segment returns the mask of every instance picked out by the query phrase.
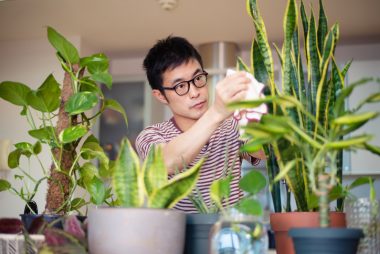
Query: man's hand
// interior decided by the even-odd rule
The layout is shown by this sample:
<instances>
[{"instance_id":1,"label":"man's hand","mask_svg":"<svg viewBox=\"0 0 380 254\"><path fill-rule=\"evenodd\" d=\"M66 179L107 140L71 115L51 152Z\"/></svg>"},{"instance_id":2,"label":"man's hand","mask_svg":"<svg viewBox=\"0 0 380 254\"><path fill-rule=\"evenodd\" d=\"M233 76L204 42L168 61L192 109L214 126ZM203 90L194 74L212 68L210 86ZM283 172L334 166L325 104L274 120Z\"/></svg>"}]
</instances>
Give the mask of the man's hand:
<instances>
[{"instance_id":1,"label":"man's hand","mask_svg":"<svg viewBox=\"0 0 380 254\"><path fill-rule=\"evenodd\" d=\"M249 88L250 80L247 76L245 72L236 72L220 81L216 86L215 99L214 103L211 108L221 122L231 116L233 112L227 108L227 105L232 102L238 101L244 99Z\"/></svg>"}]
</instances>

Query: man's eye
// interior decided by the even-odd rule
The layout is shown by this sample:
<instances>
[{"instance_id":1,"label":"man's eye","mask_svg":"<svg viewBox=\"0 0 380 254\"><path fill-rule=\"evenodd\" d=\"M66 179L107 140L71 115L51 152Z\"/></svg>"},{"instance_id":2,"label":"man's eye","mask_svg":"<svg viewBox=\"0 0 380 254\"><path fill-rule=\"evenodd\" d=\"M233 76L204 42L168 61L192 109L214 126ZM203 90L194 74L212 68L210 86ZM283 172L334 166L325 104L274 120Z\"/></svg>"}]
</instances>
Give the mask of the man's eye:
<instances>
[{"instance_id":1,"label":"man's eye","mask_svg":"<svg viewBox=\"0 0 380 254\"><path fill-rule=\"evenodd\" d=\"M186 85L183 83L178 84L176 87L178 88L176 89L181 89L185 88Z\"/></svg>"}]
</instances>

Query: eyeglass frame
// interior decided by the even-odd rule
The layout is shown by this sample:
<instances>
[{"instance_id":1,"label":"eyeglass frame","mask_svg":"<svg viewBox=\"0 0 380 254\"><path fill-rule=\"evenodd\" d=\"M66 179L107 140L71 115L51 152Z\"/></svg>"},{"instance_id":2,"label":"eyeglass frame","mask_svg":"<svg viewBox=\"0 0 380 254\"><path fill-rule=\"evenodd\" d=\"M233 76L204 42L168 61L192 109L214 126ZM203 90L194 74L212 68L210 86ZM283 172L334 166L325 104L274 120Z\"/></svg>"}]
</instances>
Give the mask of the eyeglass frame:
<instances>
[{"instance_id":1,"label":"eyeglass frame","mask_svg":"<svg viewBox=\"0 0 380 254\"><path fill-rule=\"evenodd\" d=\"M176 84L172 87L162 87L163 90L174 90L177 95L182 96L187 95L190 90L191 82L195 87L200 88L201 88L207 85L207 81L208 73L205 71L203 71L203 72L196 75L190 80L185 81L181 81ZM205 75L206 78L205 83L205 84L201 86L197 86L195 83L195 79L201 75ZM182 83L187 83L187 89L186 93L182 94L179 94L176 90L176 86L177 88L180 84L184 84Z\"/></svg>"}]
</instances>

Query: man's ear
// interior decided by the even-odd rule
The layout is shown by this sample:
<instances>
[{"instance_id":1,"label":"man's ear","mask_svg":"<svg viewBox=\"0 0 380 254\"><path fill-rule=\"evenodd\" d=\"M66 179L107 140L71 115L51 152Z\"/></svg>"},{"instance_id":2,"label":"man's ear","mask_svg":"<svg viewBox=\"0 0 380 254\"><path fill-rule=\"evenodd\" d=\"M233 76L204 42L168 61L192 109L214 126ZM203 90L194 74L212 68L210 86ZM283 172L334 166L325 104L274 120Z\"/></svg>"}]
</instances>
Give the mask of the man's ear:
<instances>
[{"instance_id":1,"label":"man's ear","mask_svg":"<svg viewBox=\"0 0 380 254\"><path fill-rule=\"evenodd\" d=\"M157 89L153 89L152 91L152 95L160 102L164 104L168 104L168 101L165 95L164 94L163 95L161 91Z\"/></svg>"}]
</instances>

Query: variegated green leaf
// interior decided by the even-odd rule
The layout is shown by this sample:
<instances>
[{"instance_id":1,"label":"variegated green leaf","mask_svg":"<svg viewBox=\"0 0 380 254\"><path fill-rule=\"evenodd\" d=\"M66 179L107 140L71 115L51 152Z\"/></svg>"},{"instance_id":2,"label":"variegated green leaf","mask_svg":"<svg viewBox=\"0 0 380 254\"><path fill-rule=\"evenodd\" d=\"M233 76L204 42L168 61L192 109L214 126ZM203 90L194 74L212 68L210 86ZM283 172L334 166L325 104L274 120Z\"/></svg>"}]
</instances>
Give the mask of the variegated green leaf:
<instances>
[{"instance_id":1,"label":"variegated green leaf","mask_svg":"<svg viewBox=\"0 0 380 254\"><path fill-rule=\"evenodd\" d=\"M88 131L86 126L78 125L76 126L72 126L65 129L61 131L61 132L59 135L59 139L62 143L66 144L71 142L76 141L85 135Z\"/></svg>"},{"instance_id":2,"label":"variegated green leaf","mask_svg":"<svg viewBox=\"0 0 380 254\"><path fill-rule=\"evenodd\" d=\"M323 51L324 46L323 46L328 29L328 24L323 5L323 1L321 0L319 0L319 10L318 29L317 33L318 35L318 47L319 51L321 54L322 56L324 53L324 49Z\"/></svg>"},{"instance_id":3,"label":"variegated green leaf","mask_svg":"<svg viewBox=\"0 0 380 254\"><path fill-rule=\"evenodd\" d=\"M234 176L230 175L228 176L220 179L214 180L210 187L210 196L212 200L216 203L218 207L222 207L222 203L224 198L229 198L231 189L230 185L233 178L233 177Z\"/></svg>"},{"instance_id":4,"label":"variegated green leaf","mask_svg":"<svg viewBox=\"0 0 380 254\"><path fill-rule=\"evenodd\" d=\"M120 103L115 100L111 99L106 99L104 103L104 107L107 109L110 109L119 112L123 116L126 126L128 126L128 121L126 113L123 107Z\"/></svg>"},{"instance_id":5,"label":"variegated green leaf","mask_svg":"<svg viewBox=\"0 0 380 254\"><path fill-rule=\"evenodd\" d=\"M144 183L147 194L149 196L155 191L163 186L168 183L168 175L163 156L162 149L158 146L153 145L150 150L144 162L142 170L144 177Z\"/></svg>"},{"instance_id":6,"label":"variegated green leaf","mask_svg":"<svg viewBox=\"0 0 380 254\"><path fill-rule=\"evenodd\" d=\"M182 173L179 174L169 181L169 183L154 192L149 198L148 202L148 206L154 208L171 208L179 201L185 197L191 192L195 185L199 177L201 167L205 159L202 159L198 162L191 168Z\"/></svg>"},{"instance_id":7,"label":"variegated green leaf","mask_svg":"<svg viewBox=\"0 0 380 254\"><path fill-rule=\"evenodd\" d=\"M140 207L143 205L144 199L143 181L140 170L140 165L139 159L137 155L134 151L128 139L124 138L121 143L118 157L116 161L112 179L112 183L117 197L123 207Z\"/></svg>"}]
</instances>

